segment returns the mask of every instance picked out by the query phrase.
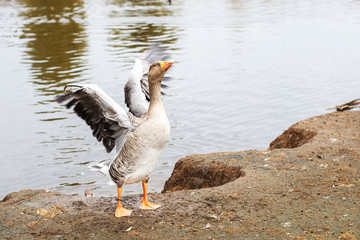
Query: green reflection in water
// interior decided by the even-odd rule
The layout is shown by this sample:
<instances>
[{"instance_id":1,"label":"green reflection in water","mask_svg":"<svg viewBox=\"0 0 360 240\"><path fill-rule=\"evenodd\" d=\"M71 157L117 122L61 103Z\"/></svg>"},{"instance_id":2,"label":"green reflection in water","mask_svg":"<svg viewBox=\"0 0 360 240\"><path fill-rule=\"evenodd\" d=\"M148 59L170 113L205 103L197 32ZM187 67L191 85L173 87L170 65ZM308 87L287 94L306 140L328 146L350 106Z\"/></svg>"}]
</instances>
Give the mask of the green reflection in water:
<instances>
[{"instance_id":1,"label":"green reflection in water","mask_svg":"<svg viewBox=\"0 0 360 240\"><path fill-rule=\"evenodd\" d=\"M110 30L111 37L109 38L110 46L117 48L122 47L131 48L146 47L150 44L156 42L162 45L170 45L174 44L178 40L177 35L177 27L173 26L167 26L162 24L144 23L135 23L121 26Z\"/></svg>"},{"instance_id":2,"label":"green reflection in water","mask_svg":"<svg viewBox=\"0 0 360 240\"><path fill-rule=\"evenodd\" d=\"M114 18L116 23L109 27L108 31L110 36L108 39L109 45L111 47L110 51L122 58L129 53L137 54L137 53L146 51L152 43L159 43L164 49L171 50L176 49L175 44L178 40L178 38L182 31L175 25L169 24L167 20L166 20L168 16L172 16L177 9L173 9L168 3L156 0L145 1L141 0L112 0L107 3L114 8L109 14L109 18ZM127 58L126 58L121 61L133 64L133 57ZM134 19L130 23L128 19ZM144 17L148 19L145 23ZM163 18L163 23L160 19Z\"/></svg>"},{"instance_id":3,"label":"green reflection in water","mask_svg":"<svg viewBox=\"0 0 360 240\"><path fill-rule=\"evenodd\" d=\"M122 8L112 10L110 17L133 17L137 16L142 17L152 16L155 17L168 16L172 16L173 12L170 7L168 3L157 0L153 1L135 0L112 0L107 3L112 5L121 7Z\"/></svg>"},{"instance_id":4,"label":"green reflection in water","mask_svg":"<svg viewBox=\"0 0 360 240\"><path fill-rule=\"evenodd\" d=\"M82 73L85 69L84 57L87 46L84 23L85 13L83 9L84 2L80 0L21 0L19 2L23 8L20 15L24 19L25 23L23 26L23 38L28 39L25 52L29 57L24 59L31 64L31 70L34 77L32 81L42 96L55 95L61 91L61 87L73 81L81 81Z\"/></svg>"}]
</instances>

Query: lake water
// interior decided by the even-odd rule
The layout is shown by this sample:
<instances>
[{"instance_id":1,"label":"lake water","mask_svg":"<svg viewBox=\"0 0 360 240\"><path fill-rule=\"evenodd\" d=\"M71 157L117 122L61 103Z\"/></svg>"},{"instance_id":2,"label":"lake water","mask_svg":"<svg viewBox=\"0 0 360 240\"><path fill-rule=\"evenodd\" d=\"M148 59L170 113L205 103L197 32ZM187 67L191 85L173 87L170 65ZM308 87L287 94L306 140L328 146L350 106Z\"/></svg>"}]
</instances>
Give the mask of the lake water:
<instances>
[{"instance_id":1,"label":"lake water","mask_svg":"<svg viewBox=\"0 0 360 240\"><path fill-rule=\"evenodd\" d=\"M177 160L191 154L252 149L266 149L270 142L296 121L328 112L326 108L360 97L360 1L306 0L281 1L217 0L198 1L184 0L173 0L171 6L159 0L107 0L103 1L59 0L0 0L0 77L1 81L0 156L0 198L15 190L31 188L41 188L73 194L82 194L85 189L92 188L97 196L115 196L116 188L107 184L108 179L96 172L88 172L88 165L113 158L114 153L107 154L100 143L93 138L88 126L71 111L55 103L54 98L69 83L96 83L123 106L123 88L135 59L153 43L160 43L176 62L168 73L174 80L169 83L170 87L163 99L172 128L171 138L152 174L149 185L150 191L161 191L164 183L170 175ZM141 184L133 184L124 187L125 194L142 193Z\"/></svg>"}]
</instances>

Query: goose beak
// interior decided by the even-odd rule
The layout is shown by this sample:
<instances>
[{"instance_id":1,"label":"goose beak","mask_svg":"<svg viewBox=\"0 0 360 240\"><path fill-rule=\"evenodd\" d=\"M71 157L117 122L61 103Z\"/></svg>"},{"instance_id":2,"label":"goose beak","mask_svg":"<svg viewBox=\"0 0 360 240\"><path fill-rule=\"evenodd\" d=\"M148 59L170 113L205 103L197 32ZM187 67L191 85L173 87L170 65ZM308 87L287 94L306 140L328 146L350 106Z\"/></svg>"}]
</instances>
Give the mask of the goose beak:
<instances>
[{"instance_id":1,"label":"goose beak","mask_svg":"<svg viewBox=\"0 0 360 240\"><path fill-rule=\"evenodd\" d=\"M160 61L161 69L164 71L171 67L171 65L175 62L171 60L172 61Z\"/></svg>"}]
</instances>

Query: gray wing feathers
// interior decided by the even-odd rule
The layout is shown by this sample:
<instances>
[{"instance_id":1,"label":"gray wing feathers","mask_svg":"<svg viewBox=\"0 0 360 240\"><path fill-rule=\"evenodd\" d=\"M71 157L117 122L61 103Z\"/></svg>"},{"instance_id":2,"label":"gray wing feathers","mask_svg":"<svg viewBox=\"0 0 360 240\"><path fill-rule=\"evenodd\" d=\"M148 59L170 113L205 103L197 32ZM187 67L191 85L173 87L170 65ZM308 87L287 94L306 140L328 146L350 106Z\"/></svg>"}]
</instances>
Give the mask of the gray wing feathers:
<instances>
[{"instance_id":1,"label":"gray wing feathers","mask_svg":"<svg viewBox=\"0 0 360 240\"><path fill-rule=\"evenodd\" d=\"M108 153L116 146L117 152L121 149L127 139L136 128L131 123L124 109L119 105L101 89L96 84L87 84L82 86L77 86L79 89L73 92L66 93L62 95L57 96L56 100L60 103L65 101L69 101L66 105L67 108L74 106L74 110L78 115L80 117L86 121L93 131L93 136L96 137L99 142L102 142Z\"/></svg>"},{"instance_id":2,"label":"gray wing feathers","mask_svg":"<svg viewBox=\"0 0 360 240\"><path fill-rule=\"evenodd\" d=\"M143 76L143 66L141 60L137 59L139 60L136 60L135 64L130 74L130 76L124 88L125 96L125 102L128 106L129 110L134 116L139 117L143 114L147 112L148 108L148 102L142 90L141 83L140 79L141 80Z\"/></svg>"},{"instance_id":3,"label":"gray wing feathers","mask_svg":"<svg viewBox=\"0 0 360 240\"><path fill-rule=\"evenodd\" d=\"M151 64L157 61L164 61L169 59L160 48L158 44L154 44L148 52L147 51L142 59L137 59L133 68L130 75L129 79L124 88L125 94L125 101L130 111L134 116L139 117L143 114L147 112L148 108L148 103L150 100L149 92L148 75L149 68ZM168 86L161 84L162 88L166 88ZM165 81L170 78L166 77L162 80Z\"/></svg>"}]
</instances>

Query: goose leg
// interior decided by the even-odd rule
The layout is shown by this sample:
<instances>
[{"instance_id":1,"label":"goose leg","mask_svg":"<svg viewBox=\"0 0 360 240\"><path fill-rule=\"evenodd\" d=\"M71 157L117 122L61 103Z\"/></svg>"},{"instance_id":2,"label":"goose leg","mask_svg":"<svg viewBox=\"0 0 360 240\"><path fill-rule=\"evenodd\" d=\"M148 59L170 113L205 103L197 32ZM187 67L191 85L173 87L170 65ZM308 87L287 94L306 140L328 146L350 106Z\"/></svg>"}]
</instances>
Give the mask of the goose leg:
<instances>
[{"instance_id":1,"label":"goose leg","mask_svg":"<svg viewBox=\"0 0 360 240\"><path fill-rule=\"evenodd\" d=\"M122 207L121 202L121 198L122 188L119 188L118 186L117 190L118 194L118 198L117 207L115 212L115 216L117 217L130 216L132 211L133 210L129 210Z\"/></svg>"},{"instance_id":2,"label":"goose leg","mask_svg":"<svg viewBox=\"0 0 360 240\"><path fill-rule=\"evenodd\" d=\"M143 181L142 183L143 189L143 200L142 198L140 209L149 210L153 210L158 208L162 206L161 205L148 202L147 197L147 181Z\"/></svg>"}]
</instances>

